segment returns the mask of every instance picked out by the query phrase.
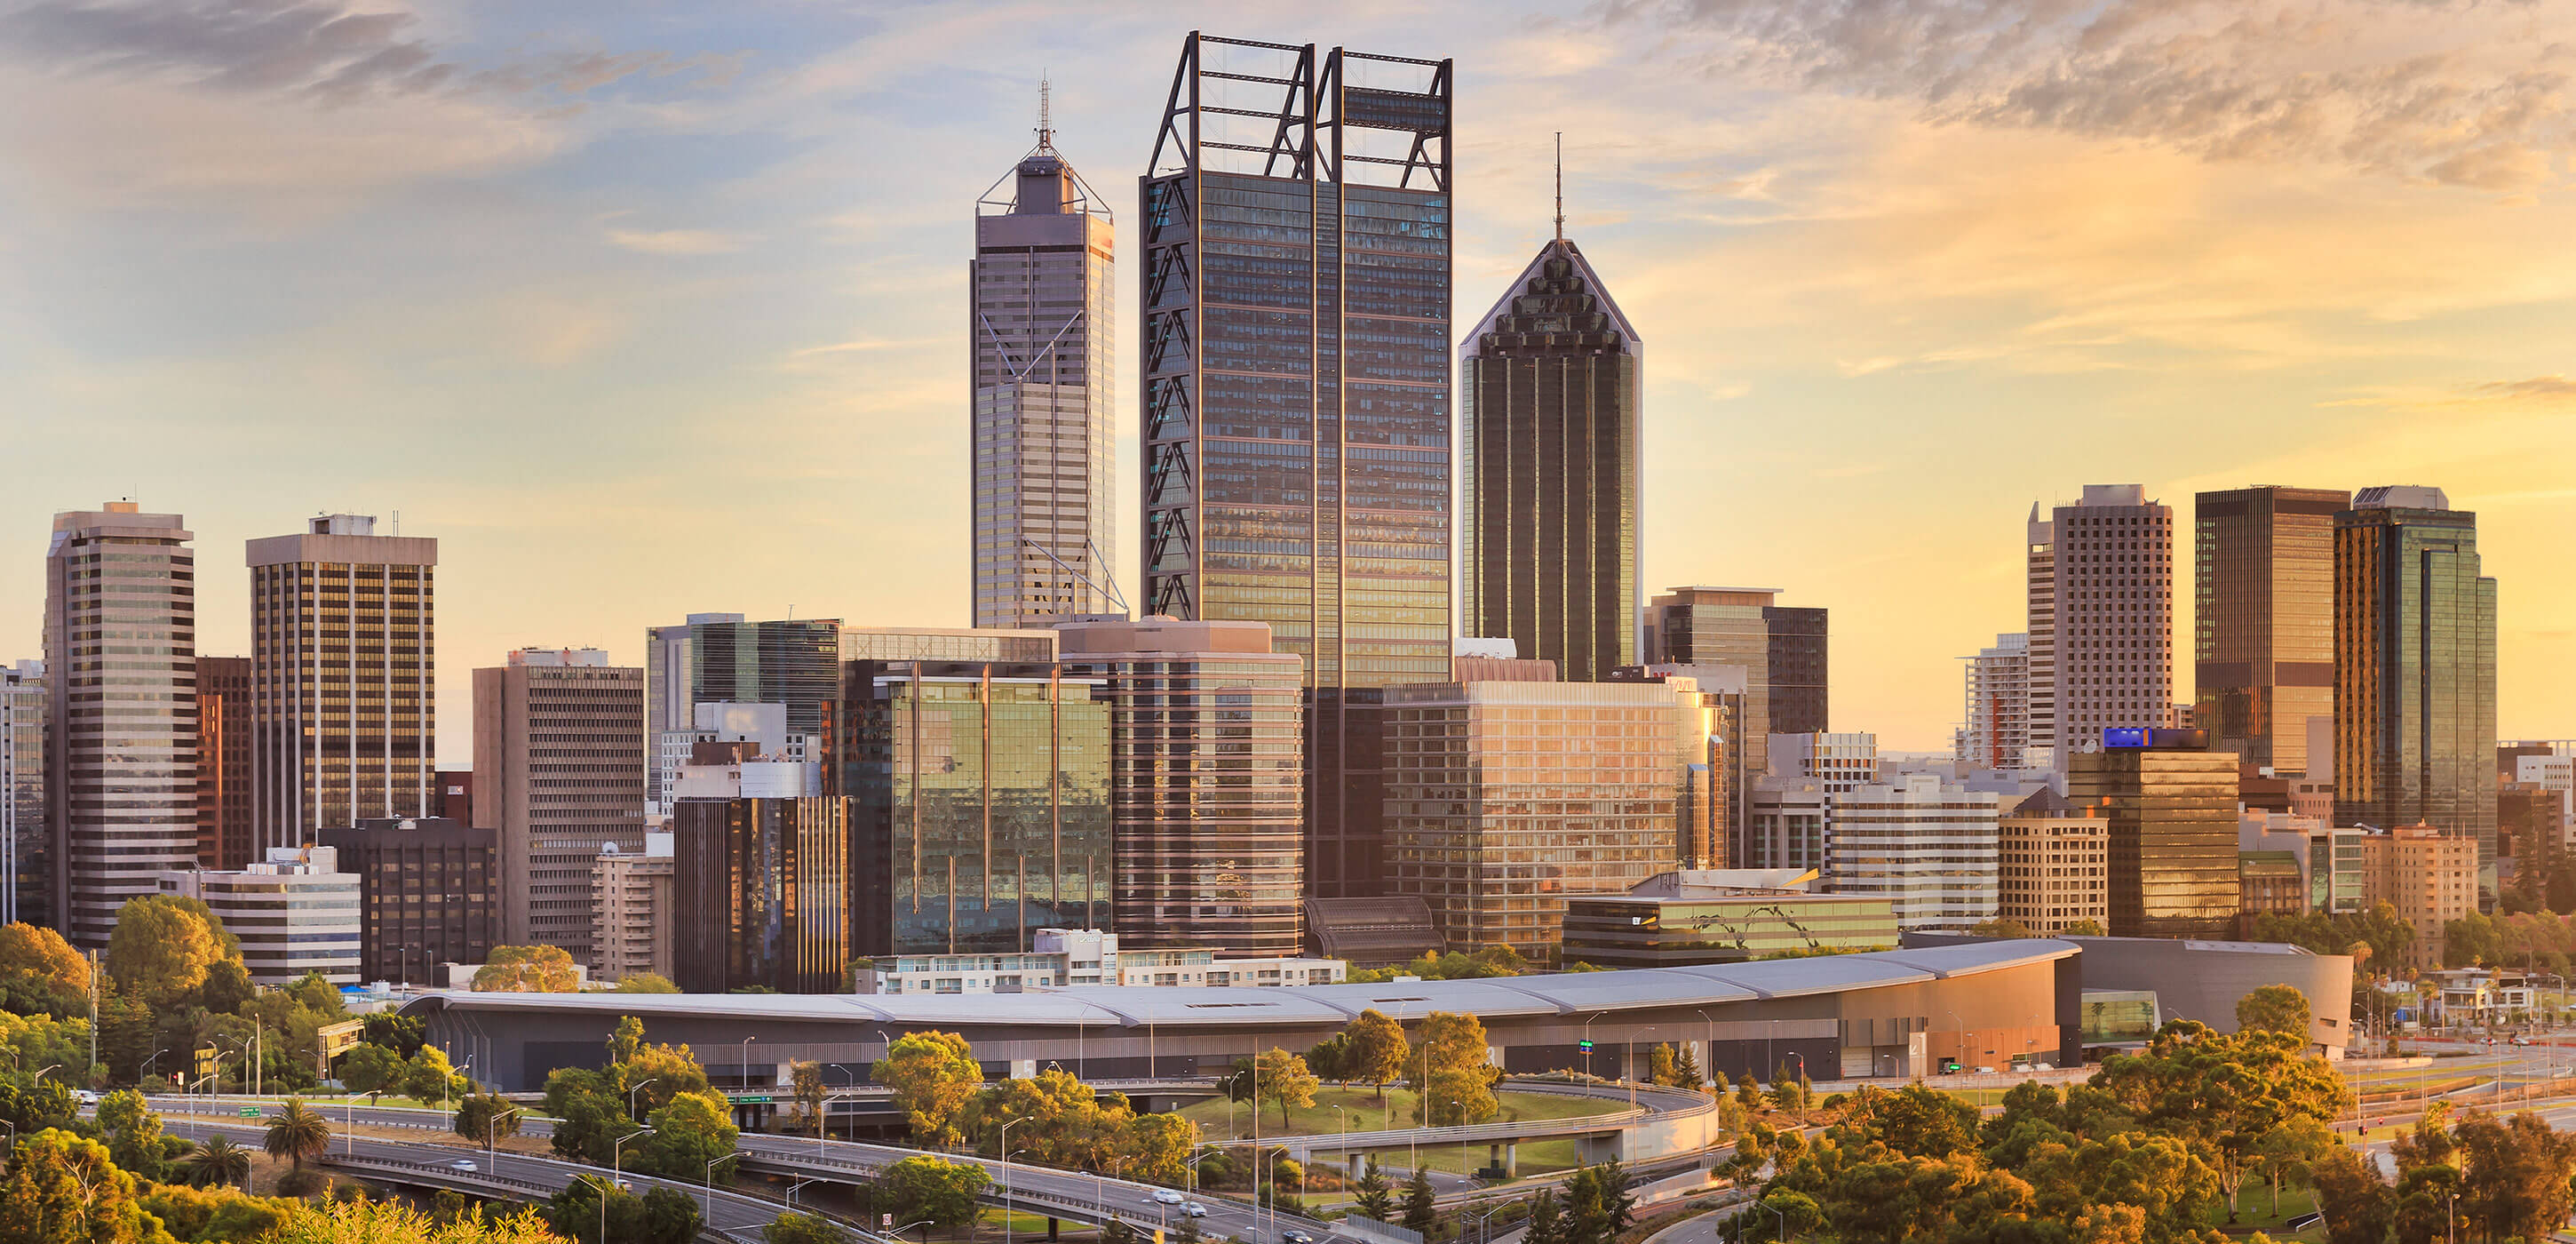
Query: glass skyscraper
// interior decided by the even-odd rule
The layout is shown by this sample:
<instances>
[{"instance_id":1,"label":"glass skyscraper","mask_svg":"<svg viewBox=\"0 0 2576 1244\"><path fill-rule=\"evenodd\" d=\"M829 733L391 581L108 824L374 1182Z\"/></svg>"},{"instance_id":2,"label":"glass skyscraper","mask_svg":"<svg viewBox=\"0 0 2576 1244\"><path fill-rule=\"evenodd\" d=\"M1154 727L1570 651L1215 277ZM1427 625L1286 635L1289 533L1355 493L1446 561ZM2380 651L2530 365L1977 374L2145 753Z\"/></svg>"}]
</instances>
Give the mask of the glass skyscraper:
<instances>
[{"instance_id":1,"label":"glass skyscraper","mask_svg":"<svg viewBox=\"0 0 2576 1244\"><path fill-rule=\"evenodd\" d=\"M2394 486L2363 489L2334 521L2335 756L2336 822L2391 829L2419 824L2478 839L2482 887L2494 890L2497 592L2496 580L2481 576L2474 513L2452 510L2440 488Z\"/></svg>"},{"instance_id":2,"label":"glass skyscraper","mask_svg":"<svg viewBox=\"0 0 2576 1244\"><path fill-rule=\"evenodd\" d=\"M2195 726L2210 730L2214 746L2236 752L2245 763L2300 775L2326 760L2307 756L2309 720L2332 718L2334 698L2333 603L2333 517L2350 503L2347 491L2265 486L2197 494L2195 509Z\"/></svg>"},{"instance_id":3,"label":"glass skyscraper","mask_svg":"<svg viewBox=\"0 0 2576 1244\"><path fill-rule=\"evenodd\" d=\"M2066 799L2079 805L2099 806L2108 822L2108 934L2117 937L2233 937L2240 907L2238 848L2238 764L2234 754L2207 750L2205 731L2115 727L2100 750L2076 752L2068 756Z\"/></svg>"},{"instance_id":4,"label":"glass skyscraper","mask_svg":"<svg viewBox=\"0 0 2576 1244\"><path fill-rule=\"evenodd\" d=\"M1279 649L1305 659L1308 680L1308 880L1316 896L1374 895L1382 886L1381 809L1374 774L1377 687L1447 678L1450 654L1451 64L1192 35L1186 40L1146 174L1142 175L1143 575L1147 612L1189 620L1265 621Z\"/></svg>"},{"instance_id":5,"label":"glass skyscraper","mask_svg":"<svg viewBox=\"0 0 2576 1244\"><path fill-rule=\"evenodd\" d=\"M1602 681L1616 668L1639 664L1642 343L1578 247L1561 235L1547 243L1468 338L1462 353L1462 605L1465 626L1475 636L1513 639L1522 658L1553 660L1568 681Z\"/></svg>"}]
</instances>

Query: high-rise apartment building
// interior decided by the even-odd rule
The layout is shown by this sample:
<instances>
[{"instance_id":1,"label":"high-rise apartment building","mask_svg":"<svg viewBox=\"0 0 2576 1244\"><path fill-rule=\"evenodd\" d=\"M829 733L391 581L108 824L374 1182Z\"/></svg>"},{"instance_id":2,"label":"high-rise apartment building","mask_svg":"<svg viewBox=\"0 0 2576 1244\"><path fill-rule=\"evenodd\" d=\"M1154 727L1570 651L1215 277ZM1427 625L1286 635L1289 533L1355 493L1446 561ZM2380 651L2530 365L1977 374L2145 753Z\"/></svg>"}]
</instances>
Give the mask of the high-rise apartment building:
<instances>
[{"instance_id":1,"label":"high-rise apartment building","mask_svg":"<svg viewBox=\"0 0 2576 1244\"><path fill-rule=\"evenodd\" d=\"M1101 680L1110 705L1110 794L1113 820L1115 933L1121 944L1139 949L1205 946L1224 958L1296 955L1303 948L1302 663L1292 654L1274 653L1266 624L1248 622L1190 622L1150 618L1067 622L1057 629L1067 675Z\"/></svg>"},{"instance_id":2,"label":"high-rise apartment building","mask_svg":"<svg viewBox=\"0 0 2576 1244\"><path fill-rule=\"evenodd\" d=\"M1768 667L1770 678L1769 710L1771 730L1778 733L1823 733L1829 731L1829 611L1820 607L1794 607L1766 606L1763 612L1769 635Z\"/></svg>"},{"instance_id":3,"label":"high-rise apartment building","mask_svg":"<svg viewBox=\"0 0 2576 1244\"><path fill-rule=\"evenodd\" d=\"M2072 753L2099 749L2104 730L2164 726L2173 708L2172 633L2173 518L2171 508L2148 500L2138 485L2086 485L2077 504L2057 506L2053 513L2054 563L2052 658L2055 767L2064 770ZM2034 651L2039 632L2033 622Z\"/></svg>"},{"instance_id":4,"label":"high-rise apartment building","mask_svg":"<svg viewBox=\"0 0 2576 1244\"><path fill-rule=\"evenodd\" d=\"M1615 668L1636 665L1642 592L1639 557L1642 480L1642 342L1578 247L1564 236L1546 244L1467 338L1461 352L1461 589L1463 620L1473 635L1513 639L1522 658L1554 660L1568 681L1604 681Z\"/></svg>"},{"instance_id":5,"label":"high-rise apartment building","mask_svg":"<svg viewBox=\"0 0 2576 1244\"><path fill-rule=\"evenodd\" d=\"M2418 932L2409 954L2420 967L2445 963L2447 925L2480 910L2480 866L2476 840L2434 826L2413 825L2362 835L2364 911L2388 902Z\"/></svg>"},{"instance_id":6,"label":"high-rise apartment building","mask_svg":"<svg viewBox=\"0 0 2576 1244\"><path fill-rule=\"evenodd\" d=\"M42 660L24 660L15 667L0 665L0 924L22 922L52 927L50 835L47 831L47 694Z\"/></svg>"},{"instance_id":7,"label":"high-rise apartment building","mask_svg":"<svg viewBox=\"0 0 2576 1244\"><path fill-rule=\"evenodd\" d=\"M133 501L115 501L97 511L57 513L47 556L44 634L49 726L46 824L51 835L52 909L61 932L79 948L105 948L117 908L128 899L158 892L162 873L196 866L196 722L193 537L178 514L143 514Z\"/></svg>"},{"instance_id":8,"label":"high-rise apartment building","mask_svg":"<svg viewBox=\"0 0 2576 1244\"><path fill-rule=\"evenodd\" d=\"M593 873L593 911L596 972L606 980L621 981L632 975L648 973L672 978L672 926L683 917L671 898L676 872L674 834L647 833L645 850L641 854L604 849L595 861Z\"/></svg>"},{"instance_id":9,"label":"high-rise apartment building","mask_svg":"<svg viewBox=\"0 0 2576 1244\"><path fill-rule=\"evenodd\" d=\"M591 868L605 845L639 853L643 848L646 770L644 669L612 666L601 649L513 650L503 666L474 670L475 815L499 833L501 921L504 944L558 946L586 965L594 961Z\"/></svg>"},{"instance_id":10,"label":"high-rise apartment building","mask_svg":"<svg viewBox=\"0 0 2576 1244\"><path fill-rule=\"evenodd\" d=\"M2032 695L2030 637L2023 633L1998 634L1996 644L1967 659L1965 714L1959 736L1958 761L1975 768L2000 771L2047 766L2047 756L2033 754L2031 723Z\"/></svg>"},{"instance_id":11,"label":"high-rise apartment building","mask_svg":"<svg viewBox=\"0 0 2576 1244\"><path fill-rule=\"evenodd\" d=\"M1110 742L1113 705L1102 679L1070 676L1053 663L858 660L850 665L845 731L834 756L840 789L855 798L851 954L1026 952L1037 928L1115 928Z\"/></svg>"},{"instance_id":12,"label":"high-rise apartment building","mask_svg":"<svg viewBox=\"0 0 2576 1244\"><path fill-rule=\"evenodd\" d=\"M1189 35L1140 188L1142 204L1143 548L1144 611L1186 620L1267 621L1277 648L1307 662L1308 888L1319 897L1368 896L1380 888L1382 846L1374 775L1378 687L1447 677L1450 657L1451 67L1449 63Z\"/></svg>"},{"instance_id":13,"label":"high-rise apartment building","mask_svg":"<svg viewBox=\"0 0 2576 1244\"><path fill-rule=\"evenodd\" d=\"M1111 213L1055 149L1043 117L1036 145L977 204L975 257L969 268L974 550L972 616L976 627L1030 627L1060 616L1100 613L1110 607L1112 571L1105 551L1115 539L1111 284L1114 230Z\"/></svg>"},{"instance_id":14,"label":"high-rise apartment building","mask_svg":"<svg viewBox=\"0 0 2576 1244\"><path fill-rule=\"evenodd\" d=\"M2026 523L2026 598L2025 657L2028 699L2024 717L2035 767L2058 768L2058 718L2056 702L2057 613L2056 538L2054 518L2043 518L2035 502Z\"/></svg>"},{"instance_id":15,"label":"high-rise apartment building","mask_svg":"<svg viewBox=\"0 0 2576 1244\"><path fill-rule=\"evenodd\" d=\"M2073 754L2066 778L2066 797L2075 804L2102 808L2109 823L2109 934L2113 936L2224 938L2234 935L2238 912L2238 760L2233 753L2207 750L2205 733L2186 730L2120 728L2107 735L2103 750Z\"/></svg>"},{"instance_id":16,"label":"high-rise apartment building","mask_svg":"<svg viewBox=\"0 0 2576 1244\"><path fill-rule=\"evenodd\" d=\"M2441 489L2392 485L2363 489L2335 520L2335 821L2384 828L2420 824L2478 839L2482 886L2494 890L2497 580L2481 576L2475 513L2452 510Z\"/></svg>"},{"instance_id":17,"label":"high-rise apartment building","mask_svg":"<svg viewBox=\"0 0 2576 1244\"><path fill-rule=\"evenodd\" d=\"M1831 797L1826 870L1833 893L1884 896L1891 901L1899 930L1963 931L1994 916L1999 902L1997 794L1964 790L1945 783L1936 775L1917 773L1887 784L1865 786Z\"/></svg>"},{"instance_id":18,"label":"high-rise apartment building","mask_svg":"<svg viewBox=\"0 0 2576 1244\"><path fill-rule=\"evenodd\" d=\"M202 867L240 871L254 859L251 660L247 657L198 657L197 857Z\"/></svg>"},{"instance_id":19,"label":"high-rise apartment building","mask_svg":"<svg viewBox=\"0 0 2576 1244\"><path fill-rule=\"evenodd\" d=\"M2109 821L2107 811L2098 805L2078 805L2044 787L2015 805L1998 819L1999 901L1997 915L2043 935L2064 933L2083 921L2097 932L2107 932L2109 921Z\"/></svg>"},{"instance_id":20,"label":"high-rise apartment building","mask_svg":"<svg viewBox=\"0 0 2576 1244\"><path fill-rule=\"evenodd\" d=\"M326 846L270 847L261 858L233 871L195 868L161 874L159 892L203 901L225 930L238 940L242 964L255 985L281 988L314 973L334 985L358 984L361 955L361 879L339 869L336 849Z\"/></svg>"},{"instance_id":21,"label":"high-rise apartment building","mask_svg":"<svg viewBox=\"0 0 2576 1244\"><path fill-rule=\"evenodd\" d=\"M2195 506L2194 561L2196 697L2192 725L2211 731L2214 746L2236 752L2245 762L2286 774L2306 774L2309 721L2332 718L2334 693L2334 519L2351 501L2347 491L2264 486L2197 494Z\"/></svg>"},{"instance_id":22,"label":"high-rise apartment building","mask_svg":"<svg viewBox=\"0 0 2576 1244\"><path fill-rule=\"evenodd\" d=\"M363 819L427 815L434 807L435 690L434 587L436 539L376 535L373 516L338 514L312 518L302 534L253 540L246 544L252 599L251 693L254 839L258 848L306 844L317 830Z\"/></svg>"},{"instance_id":23,"label":"high-rise apartment building","mask_svg":"<svg viewBox=\"0 0 2576 1244\"><path fill-rule=\"evenodd\" d=\"M502 940L500 932L498 834L449 817L371 819L351 826L322 829L319 843L336 851L340 867L359 878L360 973L365 980L443 986L440 964L482 964Z\"/></svg>"}]
</instances>

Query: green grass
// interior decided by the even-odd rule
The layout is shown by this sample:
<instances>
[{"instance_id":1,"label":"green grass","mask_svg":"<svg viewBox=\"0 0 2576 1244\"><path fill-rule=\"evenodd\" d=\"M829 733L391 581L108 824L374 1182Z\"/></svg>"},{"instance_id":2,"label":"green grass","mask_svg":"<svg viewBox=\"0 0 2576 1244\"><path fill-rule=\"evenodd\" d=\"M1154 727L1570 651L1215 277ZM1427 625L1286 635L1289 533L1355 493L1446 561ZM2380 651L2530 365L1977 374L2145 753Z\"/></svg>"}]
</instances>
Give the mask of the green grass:
<instances>
[{"instance_id":1,"label":"green grass","mask_svg":"<svg viewBox=\"0 0 2576 1244\"><path fill-rule=\"evenodd\" d=\"M2287 1221L2315 1211L2314 1191L2306 1188L2284 1187L2281 1192L2278 1215L2272 1213L2269 1185L2250 1177L2240 1190L2238 1199L2239 1219L2235 1229L2240 1232L2260 1230L2276 1239L2305 1238L2303 1233L2286 1233L2284 1225ZM2228 1218L2223 1200L2214 1207L2207 1220L2210 1226L2224 1227Z\"/></svg>"},{"instance_id":2,"label":"green grass","mask_svg":"<svg viewBox=\"0 0 2576 1244\"><path fill-rule=\"evenodd\" d=\"M1263 1136L1294 1135L1322 1136L1345 1130L1355 1132L1410 1127L1415 1095L1401 1088L1389 1088L1387 1098L1392 1117L1378 1105L1375 1089L1327 1084L1316 1091L1314 1105L1294 1108L1284 1129L1275 1101L1262 1103L1260 1131ZM1554 1120L1620 1112L1627 1108L1624 1101L1559 1094L1521 1093L1504 1089L1495 1093L1500 1110L1493 1122ZM1219 1098L1193 1104L1178 1113L1199 1124L1204 1139L1249 1138L1253 1130L1250 1103L1231 1103ZM1344 1107L1339 1116L1332 1107Z\"/></svg>"}]
</instances>

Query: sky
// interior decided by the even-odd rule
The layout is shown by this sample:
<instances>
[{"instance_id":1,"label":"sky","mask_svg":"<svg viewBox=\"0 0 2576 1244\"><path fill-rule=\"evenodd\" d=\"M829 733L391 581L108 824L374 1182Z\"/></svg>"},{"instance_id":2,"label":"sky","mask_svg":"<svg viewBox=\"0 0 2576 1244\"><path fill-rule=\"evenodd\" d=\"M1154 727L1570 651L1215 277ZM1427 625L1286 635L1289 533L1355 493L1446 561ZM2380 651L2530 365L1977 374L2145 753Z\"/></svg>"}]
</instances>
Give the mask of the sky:
<instances>
[{"instance_id":1,"label":"sky","mask_svg":"<svg viewBox=\"0 0 2576 1244\"><path fill-rule=\"evenodd\" d=\"M188 516L201 558L199 651L248 651L246 539L290 533L316 512L370 512L439 541L440 756L469 760L470 670L521 646L595 645L640 664L644 629L698 611L965 626L968 608L967 265L975 200L1031 145L1040 77L1050 80L1058 147L1126 222L1183 36L1208 33L1456 61L1457 324L1469 327L1550 233L1550 136L1564 132L1567 224L1646 341L1646 580L1771 586L1832 612L1832 724L1907 751L1944 749L1961 708L1961 657L2022 626L2022 520L2090 483L2141 483L2186 521L2196 489L2433 484L2479 515L2486 572L2500 579L2500 735L2576 737L2576 0L1596 0L1592 3L887 4L236 0L232 3L0 0L0 660L37 655L49 515L119 497ZM1120 514L1135 521L1134 275L1119 270Z\"/></svg>"}]
</instances>

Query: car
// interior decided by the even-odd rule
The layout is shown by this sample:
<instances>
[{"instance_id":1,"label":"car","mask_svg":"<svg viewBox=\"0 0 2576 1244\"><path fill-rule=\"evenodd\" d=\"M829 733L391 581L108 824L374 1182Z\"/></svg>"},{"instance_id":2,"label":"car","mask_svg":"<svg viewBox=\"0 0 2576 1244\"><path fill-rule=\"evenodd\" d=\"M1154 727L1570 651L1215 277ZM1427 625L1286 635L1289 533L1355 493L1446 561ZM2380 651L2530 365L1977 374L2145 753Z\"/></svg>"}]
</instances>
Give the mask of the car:
<instances>
[{"instance_id":1,"label":"car","mask_svg":"<svg viewBox=\"0 0 2576 1244\"><path fill-rule=\"evenodd\" d=\"M1292 1228L1282 1232L1280 1238L1283 1244L1315 1244L1315 1238L1312 1234L1296 1228Z\"/></svg>"},{"instance_id":2,"label":"car","mask_svg":"<svg viewBox=\"0 0 2576 1244\"><path fill-rule=\"evenodd\" d=\"M97 1107L101 1102L101 1095L94 1091L85 1089L75 1090L74 1096L78 1105L85 1107Z\"/></svg>"},{"instance_id":3,"label":"car","mask_svg":"<svg viewBox=\"0 0 2576 1244\"><path fill-rule=\"evenodd\" d=\"M1184 1216L1192 1218L1202 1218L1207 1216L1208 1210L1204 1205L1194 1202L1183 1202L1180 1207L1180 1211Z\"/></svg>"},{"instance_id":4,"label":"car","mask_svg":"<svg viewBox=\"0 0 2576 1244\"><path fill-rule=\"evenodd\" d=\"M1976 1074L1995 1074L1995 1069L1990 1066L1981 1066L1974 1069Z\"/></svg>"},{"instance_id":5,"label":"car","mask_svg":"<svg viewBox=\"0 0 2576 1244\"><path fill-rule=\"evenodd\" d=\"M1185 1199L1181 1193L1171 1189L1159 1188L1150 1192L1150 1200L1163 1205L1178 1205L1183 1203Z\"/></svg>"},{"instance_id":6,"label":"car","mask_svg":"<svg viewBox=\"0 0 2576 1244\"><path fill-rule=\"evenodd\" d=\"M471 1160L460 1159L449 1163L449 1169L461 1173L474 1173L479 1171L478 1164Z\"/></svg>"},{"instance_id":7,"label":"car","mask_svg":"<svg viewBox=\"0 0 2576 1244\"><path fill-rule=\"evenodd\" d=\"M2517 1046L2529 1046L2533 1044L2532 1040L2526 1036L2516 1036L2512 1038L2512 1045Z\"/></svg>"}]
</instances>

